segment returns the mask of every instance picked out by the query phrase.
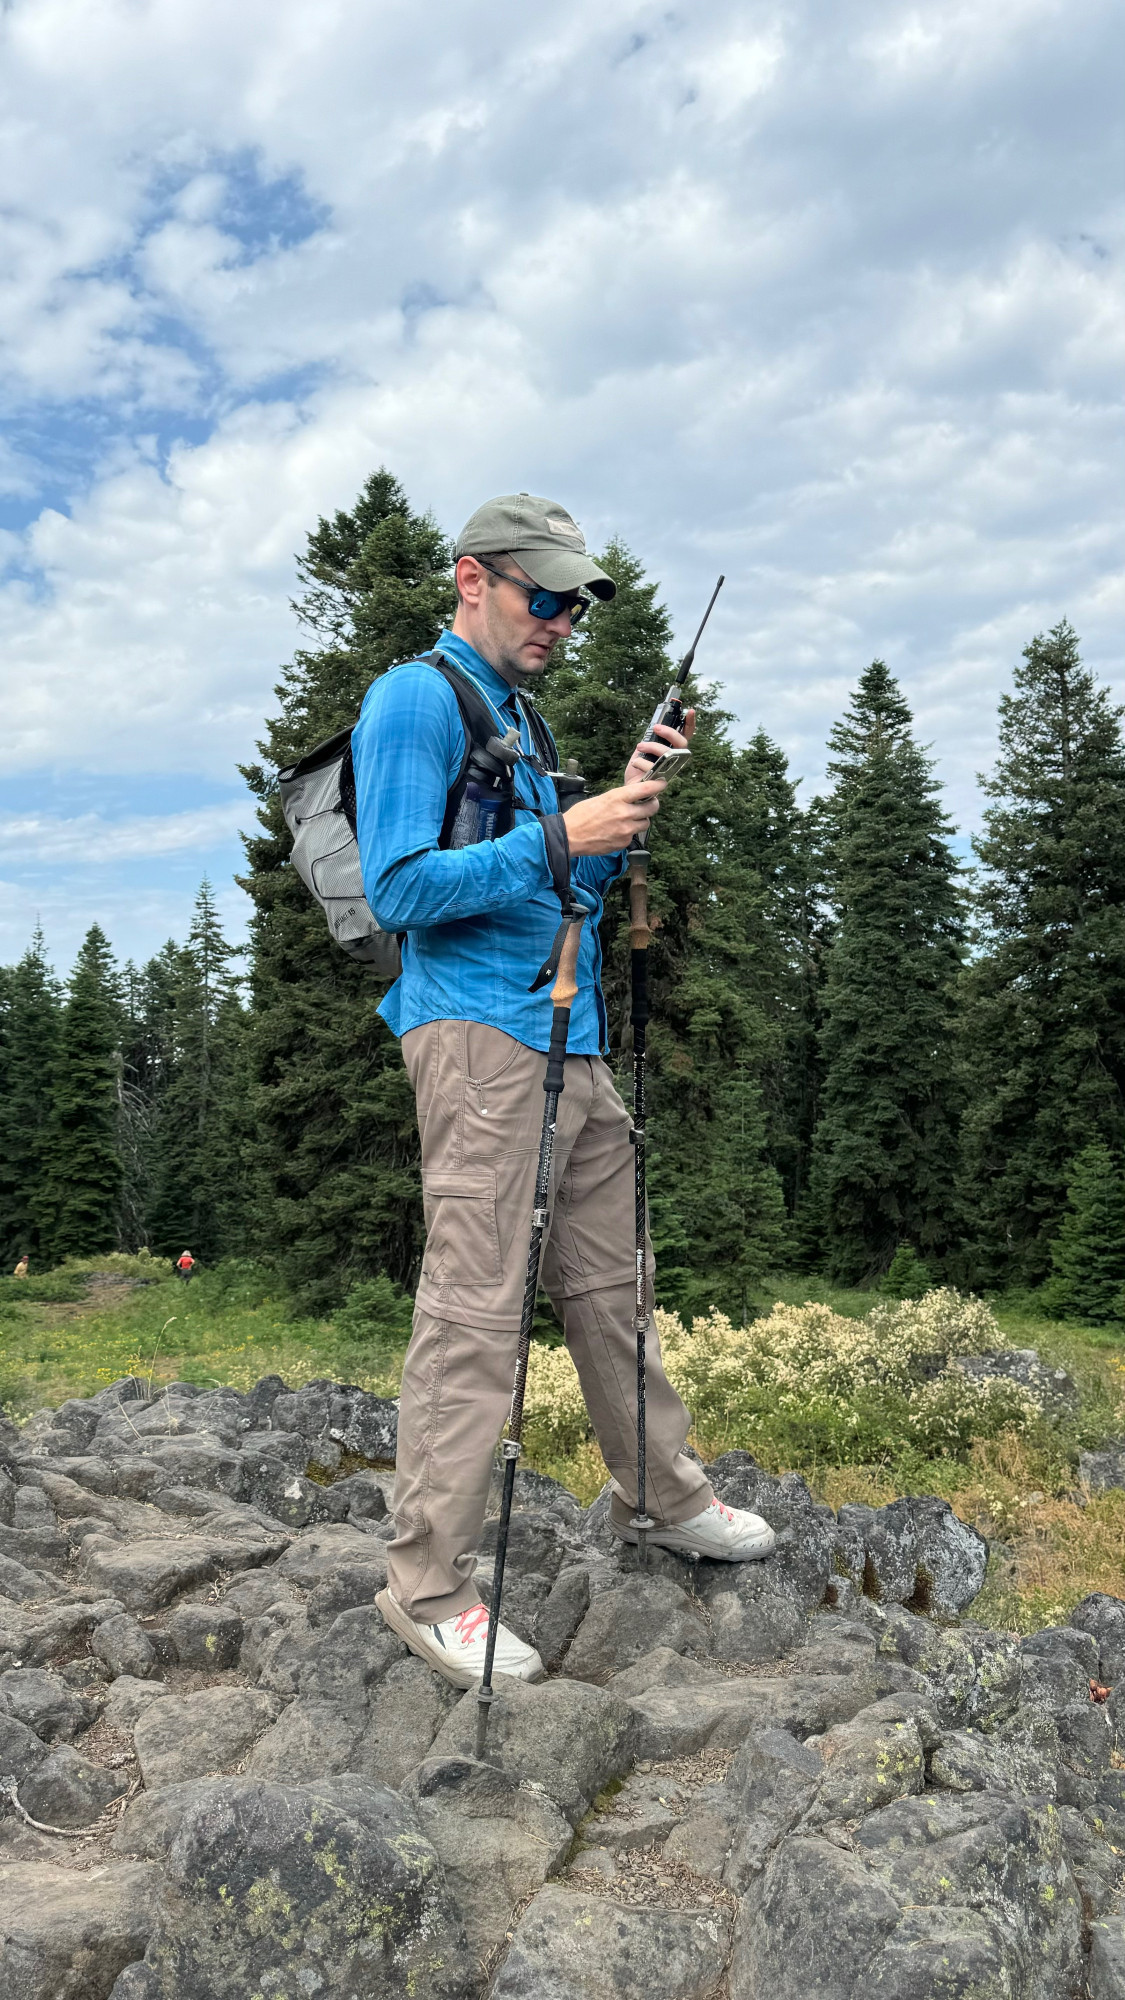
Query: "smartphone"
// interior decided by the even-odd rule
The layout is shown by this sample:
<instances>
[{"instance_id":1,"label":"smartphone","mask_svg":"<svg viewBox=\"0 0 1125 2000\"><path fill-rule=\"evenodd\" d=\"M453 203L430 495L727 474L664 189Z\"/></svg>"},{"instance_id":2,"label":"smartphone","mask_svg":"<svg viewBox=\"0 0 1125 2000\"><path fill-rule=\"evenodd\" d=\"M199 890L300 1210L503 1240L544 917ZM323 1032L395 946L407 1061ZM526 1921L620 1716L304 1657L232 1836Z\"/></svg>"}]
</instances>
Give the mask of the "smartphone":
<instances>
[{"instance_id":1,"label":"smartphone","mask_svg":"<svg viewBox=\"0 0 1125 2000\"><path fill-rule=\"evenodd\" d=\"M677 776L691 760L691 751L686 748L669 748L651 762L644 778L659 778L665 780L670 780Z\"/></svg>"}]
</instances>

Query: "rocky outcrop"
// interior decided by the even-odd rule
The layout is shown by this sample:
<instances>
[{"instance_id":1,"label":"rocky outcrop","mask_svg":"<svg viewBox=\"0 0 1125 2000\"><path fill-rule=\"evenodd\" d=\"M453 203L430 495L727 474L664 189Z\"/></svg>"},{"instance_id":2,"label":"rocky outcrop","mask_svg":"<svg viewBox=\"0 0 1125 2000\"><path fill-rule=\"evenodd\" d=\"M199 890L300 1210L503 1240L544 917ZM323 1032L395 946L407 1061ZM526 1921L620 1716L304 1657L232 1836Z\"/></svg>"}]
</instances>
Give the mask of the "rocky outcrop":
<instances>
[{"instance_id":1,"label":"rocky outcrop","mask_svg":"<svg viewBox=\"0 0 1125 2000\"><path fill-rule=\"evenodd\" d=\"M395 1405L331 1382L293 1391L272 1377L247 1395L178 1385L150 1400L132 1379L4 1434L0 1501L0 1968L20 2000L251 2000L251 1996L492 2000L852 2000L1108 2000L1125 1992L1125 1775L1113 1761L1118 1679L1125 1685L1125 1602L1096 1594L1065 1625L1017 1641L964 1618L985 1577L986 1545L940 1501L924 1498L831 1513L796 1476L771 1477L740 1451L709 1469L722 1499L764 1513L778 1537L769 1562L730 1567L652 1552L648 1570L610 1535L606 1495L587 1510L547 1478L519 1474L505 1614L543 1653L549 1677L536 1687L498 1679L485 1762L475 1759L475 1700L438 1681L384 1626L372 1600L386 1579ZM478 1581L490 1596L495 1522L482 1537Z\"/></svg>"}]
</instances>

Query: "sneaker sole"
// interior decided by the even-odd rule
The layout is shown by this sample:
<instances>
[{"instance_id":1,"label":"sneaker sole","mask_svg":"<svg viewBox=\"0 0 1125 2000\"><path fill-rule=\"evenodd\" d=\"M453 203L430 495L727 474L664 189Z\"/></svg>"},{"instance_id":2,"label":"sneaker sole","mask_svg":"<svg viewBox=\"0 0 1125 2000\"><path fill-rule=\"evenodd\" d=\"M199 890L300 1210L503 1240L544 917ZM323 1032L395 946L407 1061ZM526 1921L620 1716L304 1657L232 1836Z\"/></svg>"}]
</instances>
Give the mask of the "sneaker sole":
<instances>
[{"instance_id":1,"label":"sneaker sole","mask_svg":"<svg viewBox=\"0 0 1125 2000\"><path fill-rule=\"evenodd\" d=\"M674 1530L663 1531L649 1530L646 1538L648 1544L663 1548L677 1554L693 1556L703 1559L733 1562L762 1560L772 1554L776 1546L776 1536L770 1531L768 1540L762 1539L756 1544L733 1551L709 1551L701 1549L683 1540L673 1538ZM618 1526L610 1521L610 1531L616 1538L630 1545L637 1545L638 1533L631 1528Z\"/></svg>"},{"instance_id":2,"label":"sneaker sole","mask_svg":"<svg viewBox=\"0 0 1125 2000\"><path fill-rule=\"evenodd\" d=\"M385 1622L406 1645L411 1652L452 1685L464 1691L479 1686L484 1673L460 1667L443 1648L429 1640L394 1598L388 1587L375 1596L375 1603ZM530 1672L516 1673L513 1677L532 1681L541 1678L544 1670L536 1654L538 1666Z\"/></svg>"}]
</instances>

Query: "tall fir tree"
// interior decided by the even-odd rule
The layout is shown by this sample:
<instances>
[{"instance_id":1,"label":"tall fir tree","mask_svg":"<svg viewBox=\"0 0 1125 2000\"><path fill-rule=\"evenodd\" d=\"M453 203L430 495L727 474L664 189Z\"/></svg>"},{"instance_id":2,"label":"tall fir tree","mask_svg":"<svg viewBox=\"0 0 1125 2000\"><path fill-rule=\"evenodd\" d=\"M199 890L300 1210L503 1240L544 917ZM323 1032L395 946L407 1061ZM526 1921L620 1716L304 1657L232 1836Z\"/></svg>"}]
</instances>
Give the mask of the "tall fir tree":
<instances>
[{"instance_id":1,"label":"tall fir tree","mask_svg":"<svg viewBox=\"0 0 1125 2000\"><path fill-rule=\"evenodd\" d=\"M119 1093L118 1137L123 1169L120 1230L122 1246L133 1251L149 1244L148 1221L153 1199L157 1169L159 1108L170 1070L174 1000L180 949L171 939L142 969L128 962L122 975L121 1070Z\"/></svg>"},{"instance_id":2,"label":"tall fir tree","mask_svg":"<svg viewBox=\"0 0 1125 2000\"><path fill-rule=\"evenodd\" d=\"M820 1081L818 1038L821 994L829 930L820 883L820 849L815 814L802 812L784 753L760 728L736 760L735 795L738 807L737 838L741 852L760 877L766 895L764 932L759 957L759 988L767 1014L776 1030L763 1072L763 1103L766 1114L770 1157L781 1178L789 1214L800 1214L807 1188Z\"/></svg>"},{"instance_id":3,"label":"tall fir tree","mask_svg":"<svg viewBox=\"0 0 1125 2000\"><path fill-rule=\"evenodd\" d=\"M277 689L281 712L267 725L261 763L243 773L259 802L260 832L247 841L248 871L242 882L253 898L250 1061L256 1239L297 1294L312 1307L337 1302L351 1281L385 1273L400 1283L412 1282L420 1252L422 1225L414 1103L396 1043L376 1014L385 987L341 954L288 858L290 845L276 794L276 773L324 738L353 723L370 681L397 662L431 649L454 604L449 547L431 518L414 513L398 481L383 469L370 477L352 510L319 522L298 565L304 593L294 608L311 641L284 671Z\"/></svg>"},{"instance_id":4,"label":"tall fir tree","mask_svg":"<svg viewBox=\"0 0 1125 2000\"><path fill-rule=\"evenodd\" d=\"M947 841L950 831L930 762L910 735L911 714L884 662L876 660L862 675L848 713L830 736L834 789L826 809L828 883L835 914L834 936L826 964L820 1044L823 1078L813 1149L811 1216L824 1262L835 1277L853 1283L886 1270L899 1243L909 1241L925 1258L945 1256L956 1239L955 1187L957 1139L954 1073L953 1010L964 929L956 859Z\"/></svg>"},{"instance_id":5,"label":"tall fir tree","mask_svg":"<svg viewBox=\"0 0 1125 2000\"><path fill-rule=\"evenodd\" d=\"M236 954L224 938L211 884L205 879L198 894L188 941L177 954L173 980L166 1080L160 1096L156 1132L157 1169L147 1226L152 1247L160 1254L176 1256L186 1247L208 1264L243 1247L245 1180L240 1113L245 1023L230 962Z\"/></svg>"},{"instance_id":6,"label":"tall fir tree","mask_svg":"<svg viewBox=\"0 0 1125 2000\"><path fill-rule=\"evenodd\" d=\"M82 944L69 981L53 1068L51 1106L44 1133L41 1175L33 1203L43 1254L54 1263L68 1256L92 1256L116 1247L123 1172L118 1139L118 1111L120 998L119 983L108 941L98 925L93 925Z\"/></svg>"},{"instance_id":7,"label":"tall fir tree","mask_svg":"<svg viewBox=\"0 0 1125 2000\"><path fill-rule=\"evenodd\" d=\"M25 1252L39 1258L43 1251L37 1212L43 1169L43 1149L51 1105L61 1008L60 987L47 961L43 932L37 927L30 946L17 965L7 970L3 1002L3 1083L0 1098L0 1240L3 1258L10 1263Z\"/></svg>"},{"instance_id":8,"label":"tall fir tree","mask_svg":"<svg viewBox=\"0 0 1125 2000\"><path fill-rule=\"evenodd\" d=\"M1061 1317L1103 1324L1125 1321L1125 1176L1109 1148L1100 1140L1085 1148L1072 1164L1067 1183L1067 1206L1057 1235L1051 1245L1052 1274L1043 1290L1044 1303Z\"/></svg>"},{"instance_id":9,"label":"tall fir tree","mask_svg":"<svg viewBox=\"0 0 1125 2000\"><path fill-rule=\"evenodd\" d=\"M978 891L983 946L966 979L963 1044L967 1094L964 1159L966 1208L975 1223L971 1278L992 1284L1040 1282L1048 1273L1051 1243L1063 1212L1069 1162L1096 1139L1118 1150L1125 1141L1125 749L1121 710L1081 662L1077 635L1065 621L1031 641L1000 705L1000 753L992 776L981 781L991 802L976 850L985 870Z\"/></svg>"},{"instance_id":10,"label":"tall fir tree","mask_svg":"<svg viewBox=\"0 0 1125 2000\"><path fill-rule=\"evenodd\" d=\"M766 1270L780 1261L785 1244L784 1205L778 1177L767 1156L760 1078L782 1034L769 1020L770 990L776 978L767 889L749 854L749 821L739 758L728 737L729 718L706 691L696 699L697 725L689 774L666 792L651 835L650 899L656 930L650 952L650 1194L660 1302L689 1310L716 1304L738 1313ZM642 729L672 679L669 620L638 560L617 540L600 559L619 587L613 603L592 605L579 640L547 675L541 703L564 755L576 755L593 791L617 784ZM610 889L600 933L611 1042L627 1101L629 1092L629 948L624 891Z\"/></svg>"}]
</instances>

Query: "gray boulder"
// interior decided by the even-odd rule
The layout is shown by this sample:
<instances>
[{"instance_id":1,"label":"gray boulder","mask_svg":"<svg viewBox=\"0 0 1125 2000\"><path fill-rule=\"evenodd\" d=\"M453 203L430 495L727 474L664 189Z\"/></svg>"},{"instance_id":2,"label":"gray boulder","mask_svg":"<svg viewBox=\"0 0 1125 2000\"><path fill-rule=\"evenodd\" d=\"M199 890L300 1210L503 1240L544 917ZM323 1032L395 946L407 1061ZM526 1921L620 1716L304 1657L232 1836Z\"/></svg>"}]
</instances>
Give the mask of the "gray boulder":
<instances>
[{"instance_id":1,"label":"gray boulder","mask_svg":"<svg viewBox=\"0 0 1125 2000\"><path fill-rule=\"evenodd\" d=\"M144 1972L127 1975L114 2000L248 2000L254 1995L384 1996L393 2000L472 2000L476 1973L432 1848L422 1836L410 1807L393 1793L356 1777L342 1777L305 1789L250 1780L228 1780L211 1787L186 1810L168 1856L169 1892L162 1919L145 1955Z\"/></svg>"},{"instance_id":2,"label":"gray boulder","mask_svg":"<svg viewBox=\"0 0 1125 2000\"><path fill-rule=\"evenodd\" d=\"M809 1614L822 1603L835 1570L836 1522L831 1510L814 1501L804 1481L792 1473L778 1478L761 1470L748 1452L731 1450L706 1469L718 1497L727 1504L758 1513L776 1531L776 1548L766 1560L733 1564L700 1560L693 1573L694 1588L711 1621L713 1654L724 1659L755 1661L781 1657L800 1639Z\"/></svg>"},{"instance_id":3,"label":"gray boulder","mask_svg":"<svg viewBox=\"0 0 1125 2000\"><path fill-rule=\"evenodd\" d=\"M994 1917L971 1909L942 1907L907 1910L865 1981L864 1992L872 2000L1011 2000L1014 1993L1026 1991L1013 1973L1014 1954L1001 1924Z\"/></svg>"},{"instance_id":4,"label":"gray boulder","mask_svg":"<svg viewBox=\"0 0 1125 2000\"><path fill-rule=\"evenodd\" d=\"M1125 1916L1118 1915L1099 1918L1091 1927L1089 2000L1125 2000Z\"/></svg>"},{"instance_id":5,"label":"gray boulder","mask_svg":"<svg viewBox=\"0 0 1125 2000\"><path fill-rule=\"evenodd\" d=\"M948 1732L930 1759L929 1782L938 1789L962 1793L981 1791L1014 1798L1031 1795L1054 1799L1057 1788L1059 1753L1058 1734L1053 1722L1034 1710L1019 1710L1009 1721L986 1733L977 1730Z\"/></svg>"},{"instance_id":6,"label":"gray boulder","mask_svg":"<svg viewBox=\"0 0 1125 2000\"><path fill-rule=\"evenodd\" d=\"M243 1619L235 1608L221 1604L185 1604L176 1608L166 1622L165 1629L174 1648L176 1660L180 1665L216 1671L236 1667L244 1631Z\"/></svg>"},{"instance_id":7,"label":"gray boulder","mask_svg":"<svg viewBox=\"0 0 1125 2000\"><path fill-rule=\"evenodd\" d=\"M534 1626L533 1641L548 1672L558 1667L565 1657L569 1647L585 1616L590 1604L590 1575L586 1565L571 1564L561 1570L539 1611Z\"/></svg>"},{"instance_id":8,"label":"gray boulder","mask_svg":"<svg viewBox=\"0 0 1125 2000\"><path fill-rule=\"evenodd\" d=\"M150 1791L143 1791L129 1803L111 1843L113 1853L144 1859L165 1860L187 1810L206 1796L218 1781L213 1779L187 1781Z\"/></svg>"},{"instance_id":9,"label":"gray boulder","mask_svg":"<svg viewBox=\"0 0 1125 2000\"><path fill-rule=\"evenodd\" d=\"M387 1519L389 1510L386 1496L378 1475L368 1469L350 1475L335 1482L329 1490L331 1500L340 1508L341 1512L352 1520L379 1521Z\"/></svg>"},{"instance_id":10,"label":"gray boulder","mask_svg":"<svg viewBox=\"0 0 1125 2000\"><path fill-rule=\"evenodd\" d=\"M1012 1350L1001 1350L954 1357L952 1365L971 1378L981 1380L989 1377L1007 1379L1027 1390L1044 1411L1051 1416L1071 1412L1078 1404L1078 1391L1076 1383L1063 1367L1043 1362L1035 1348Z\"/></svg>"},{"instance_id":11,"label":"gray boulder","mask_svg":"<svg viewBox=\"0 0 1125 2000\"><path fill-rule=\"evenodd\" d=\"M846 2000L863 1993L870 1968L899 1923L901 1908L887 1886L868 1870L859 1856L823 1837L791 1837L775 1851L762 1873L748 1884L730 1974L732 2000Z\"/></svg>"},{"instance_id":12,"label":"gray boulder","mask_svg":"<svg viewBox=\"0 0 1125 2000\"><path fill-rule=\"evenodd\" d=\"M340 1446L342 1451L377 1464L393 1465L397 1447L398 1404L352 1385L343 1385L319 1379L294 1392L278 1395L273 1407L273 1421L278 1428L295 1431L311 1442L323 1438Z\"/></svg>"},{"instance_id":13,"label":"gray boulder","mask_svg":"<svg viewBox=\"0 0 1125 2000\"><path fill-rule=\"evenodd\" d=\"M850 1821L899 1799L921 1792L925 1781L925 1753L917 1717L899 1699L892 1697L861 1712L857 1717L826 1732L816 1744L825 1769L805 1823L816 1827L828 1821Z\"/></svg>"},{"instance_id":14,"label":"gray boulder","mask_svg":"<svg viewBox=\"0 0 1125 2000\"><path fill-rule=\"evenodd\" d=\"M487 1759L514 1782L538 1785L574 1825L605 1785L628 1770L634 1754L634 1724L629 1705L610 1692L570 1680L530 1684L497 1674L487 1742ZM477 1706L476 1692L470 1689L461 1698L435 1739L430 1755L439 1758L466 1758L474 1755Z\"/></svg>"},{"instance_id":15,"label":"gray boulder","mask_svg":"<svg viewBox=\"0 0 1125 2000\"><path fill-rule=\"evenodd\" d=\"M104 1620L95 1630L91 1639L91 1649L95 1656L105 1664L113 1675L126 1675L139 1679L147 1678L155 1669L156 1658L152 1643L135 1619L124 1611Z\"/></svg>"},{"instance_id":16,"label":"gray boulder","mask_svg":"<svg viewBox=\"0 0 1125 2000\"><path fill-rule=\"evenodd\" d=\"M82 1873L41 1862L14 1862L0 1868L0 1966L10 2000L106 2000L123 1968L143 1954L157 1919L163 1889L158 1868L142 1864L96 1867Z\"/></svg>"},{"instance_id":17,"label":"gray boulder","mask_svg":"<svg viewBox=\"0 0 1125 2000\"><path fill-rule=\"evenodd\" d=\"M857 1852L905 1910L929 1907L973 1909L996 1926L1000 1964L1006 1967L1013 1991L1034 2000L1052 2000L1079 1990L1082 1970L1082 1913L1080 1896L1067 1860L1058 1815L1045 1809L1045 1802L1014 1802L979 1793L960 1797L941 1793L900 1800L862 1820L856 1833Z\"/></svg>"},{"instance_id":18,"label":"gray boulder","mask_svg":"<svg viewBox=\"0 0 1125 2000\"><path fill-rule=\"evenodd\" d=\"M838 1514L838 1531L864 1543L863 1587L869 1597L881 1605L908 1604L914 1609L947 1617L960 1615L980 1592L987 1571L988 1545L975 1529L958 1519L946 1501L928 1496L902 1498L880 1509L857 1505L843 1505Z\"/></svg>"},{"instance_id":19,"label":"gray boulder","mask_svg":"<svg viewBox=\"0 0 1125 2000\"><path fill-rule=\"evenodd\" d=\"M700 1679L678 1685L658 1685L627 1699L635 1727L636 1756L660 1761L710 1748L736 1748L757 1728L780 1727L803 1739L851 1719L880 1696L912 1687L916 1677L887 1661L873 1675L748 1677Z\"/></svg>"},{"instance_id":20,"label":"gray boulder","mask_svg":"<svg viewBox=\"0 0 1125 2000\"><path fill-rule=\"evenodd\" d=\"M1078 1466L1078 1477L1081 1484L1088 1487L1094 1492L1102 1492L1125 1487L1125 1441L1120 1440L1096 1450L1084 1450L1079 1453Z\"/></svg>"},{"instance_id":21,"label":"gray boulder","mask_svg":"<svg viewBox=\"0 0 1125 2000\"><path fill-rule=\"evenodd\" d=\"M422 1832L432 1844L444 1870L447 1887L463 1921L471 1949L483 1960L503 1939L513 1911L563 1865L572 1843L572 1827L558 1807L538 1790L515 1783L496 1767L466 1759L438 1759L423 1761L406 1788Z\"/></svg>"},{"instance_id":22,"label":"gray boulder","mask_svg":"<svg viewBox=\"0 0 1125 2000\"><path fill-rule=\"evenodd\" d=\"M361 1719L353 1710L346 1713L333 1702L314 1697L291 1700L271 1727L265 1730L248 1755L245 1768L248 1775L281 1782L300 1783L357 1769L366 1716Z\"/></svg>"},{"instance_id":23,"label":"gray boulder","mask_svg":"<svg viewBox=\"0 0 1125 2000\"><path fill-rule=\"evenodd\" d=\"M1112 1686L1125 1679L1125 1600L1103 1593L1092 1593L1083 1599L1071 1614L1070 1626L1089 1634L1097 1645L1099 1658L1098 1675L1103 1682Z\"/></svg>"},{"instance_id":24,"label":"gray boulder","mask_svg":"<svg viewBox=\"0 0 1125 2000\"><path fill-rule=\"evenodd\" d=\"M153 1702L168 1696L169 1690L165 1682L155 1679L140 1680L130 1675L121 1675L111 1685L105 1702L104 1717L110 1727L120 1730L132 1730L142 1715Z\"/></svg>"},{"instance_id":25,"label":"gray boulder","mask_svg":"<svg viewBox=\"0 0 1125 2000\"><path fill-rule=\"evenodd\" d=\"M330 1582L343 1564L369 1564L379 1561L380 1545L352 1525L328 1523L309 1529L293 1540L277 1564L277 1575L286 1582L310 1592L319 1583Z\"/></svg>"},{"instance_id":26,"label":"gray boulder","mask_svg":"<svg viewBox=\"0 0 1125 2000\"><path fill-rule=\"evenodd\" d=\"M924 1675L938 1699L939 1720L950 1729L970 1725L990 1728L1014 1714L1021 1701L1024 1661L1016 1639L967 1622L956 1628L943 1628L892 1605L886 1614L885 1631L907 1665Z\"/></svg>"},{"instance_id":27,"label":"gray boulder","mask_svg":"<svg viewBox=\"0 0 1125 2000\"><path fill-rule=\"evenodd\" d=\"M95 1711L68 1687L58 1675L43 1669L19 1669L0 1674L0 1710L24 1724L45 1742L60 1741L72 1742L95 1720Z\"/></svg>"},{"instance_id":28,"label":"gray boulder","mask_svg":"<svg viewBox=\"0 0 1125 2000\"><path fill-rule=\"evenodd\" d=\"M69 1745L63 1744L55 1747L33 1765L19 1783L19 1800L31 1817L47 1825L75 1829L91 1826L111 1803L127 1791L127 1780L121 1773L92 1763Z\"/></svg>"},{"instance_id":29,"label":"gray boulder","mask_svg":"<svg viewBox=\"0 0 1125 2000\"><path fill-rule=\"evenodd\" d=\"M634 1663L658 1644L678 1652L706 1653L709 1649L708 1627L686 1591L666 1578L637 1576L629 1577L619 1588L598 1595L591 1604L567 1652L563 1671L569 1677L598 1683Z\"/></svg>"},{"instance_id":30,"label":"gray boulder","mask_svg":"<svg viewBox=\"0 0 1125 2000\"><path fill-rule=\"evenodd\" d=\"M725 1858L724 1879L736 1893L741 1893L780 1841L800 1824L811 1806L823 1777L824 1763L817 1749L800 1743L783 1728L767 1727L752 1731L733 1760L724 1789L730 1802L733 1841Z\"/></svg>"},{"instance_id":31,"label":"gray boulder","mask_svg":"<svg viewBox=\"0 0 1125 2000\"><path fill-rule=\"evenodd\" d=\"M585 1895L563 1885L550 1885L539 1891L517 1926L509 1951L490 1990L491 2000L709 2000L716 1990L716 1977L729 1949L730 1919L726 1909L704 1904L697 1909L625 1908L603 1897Z\"/></svg>"},{"instance_id":32,"label":"gray boulder","mask_svg":"<svg viewBox=\"0 0 1125 2000\"><path fill-rule=\"evenodd\" d=\"M115 1596L126 1609L147 1613L157 1611L190 1586L212 1581L221 1571L253 1568L280 1555L287 1546L287 1536L271 1536L259 1530L242 1536L194 1535L157 1537L120 1544L95 1535L84 1541L78 1563L79 1579L103 1593Z\"/></svg>"},{"instance_id":33,"label":"gray boulder","mask_svg":"<svg viewBox=\"0 0 1125 2000\"><path fill-rule=\"evenodd\" d=\"M215 1688L183 1696L170 1695L147 1706L134 1728L134 1744L146 1786L154 1788L221 1771L239 1761L279 1713L280 1702L269 1692L243 1688Z\"/></svg>"}]
</instances>

